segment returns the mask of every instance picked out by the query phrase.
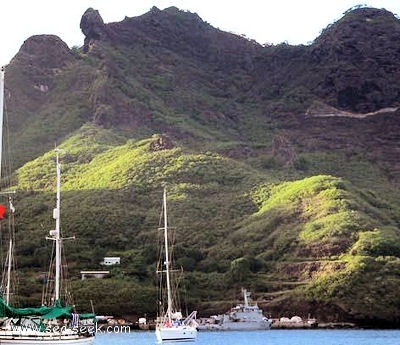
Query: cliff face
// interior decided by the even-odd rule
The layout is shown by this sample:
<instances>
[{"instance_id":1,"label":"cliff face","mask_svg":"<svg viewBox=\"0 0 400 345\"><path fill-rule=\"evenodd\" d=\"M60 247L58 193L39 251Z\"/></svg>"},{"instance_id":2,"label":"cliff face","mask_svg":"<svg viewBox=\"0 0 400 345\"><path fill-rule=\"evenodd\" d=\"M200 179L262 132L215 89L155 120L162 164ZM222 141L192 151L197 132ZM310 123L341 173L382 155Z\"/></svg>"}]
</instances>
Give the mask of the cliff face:
<instances>
[{"instance_id":1,"label":"cliff face","mask_svg":"<svg viewBox=\"0 0 400 345\"><path fill-rule=\"evenodd\" d=\"M121 22L105 24L97 10L89 8L82 17L80 26L85 36L82 52L103 58L103 70L108 78L113 78L123 69L129 69L128 64L145 64L128 72L136 72L139 79L153 68L153 73L164 79L173 77L180 80L168 80L172 87L176 87L187 81L181 79L190 78L201 87L208 86L223 98L234 98L242 103L255 101L264 105L268 109L280 99L303 96L303 100L294 100L300 112L316 99L342 110L365 113L397 105L399 83L396 77L399 72L399 45L400 27L399 20L388 11L371 8L358 8L346 14L342 19L326 28L310 46L290 46L283 44L277 46L263 47L255 42L215 29L201 19L197 14L181 11L174 7L161 11L155 7L141 17L127 18ZM65 45L55 37L38 36L30 39L24 44L11 65L35 66L37 79L43 73L42 69L64 68L75 59ZM277 110L274 106L270 111L291 112L290 105L279 105ZM148 80L150 88L157 87L155 80ZM151 64L139 58L152 60ZM118 52L120 59L114 56Z\"/></svg>"}]
</instances>

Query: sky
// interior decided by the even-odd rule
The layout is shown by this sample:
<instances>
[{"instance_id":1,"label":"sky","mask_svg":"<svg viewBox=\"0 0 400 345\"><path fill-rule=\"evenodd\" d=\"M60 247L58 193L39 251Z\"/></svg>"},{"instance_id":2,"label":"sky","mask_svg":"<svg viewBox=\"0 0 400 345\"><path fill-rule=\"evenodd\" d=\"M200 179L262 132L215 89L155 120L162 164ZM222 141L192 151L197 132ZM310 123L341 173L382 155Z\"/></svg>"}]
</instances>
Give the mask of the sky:
<instances>
[{"instance_id":1,"label":"sky","mask_svg":"<svg viewBox=\"0 0 400 345\"><path fill-rule=\"evenodd\" d=\"M127 17L137 17L147 12L154 6L163 9L172 6L198 14L204 21L221 30L245 36L262 44L278 44L284 42L293 45L308 44L318 37L322 30L342 17L345 11L360 4L378 8L384 8L400 17L400 0L274 0L95 0L3 0L1 6L0 31L2 35L0 53L0 65L6 65L17 53L25 40L33 35L46 34L53 34L58 36L70 47L83 45L84 36L80 29L80 21L83 14L89 7L98 10L105 23L118 22Z\"/></svg>"}]
</instances>

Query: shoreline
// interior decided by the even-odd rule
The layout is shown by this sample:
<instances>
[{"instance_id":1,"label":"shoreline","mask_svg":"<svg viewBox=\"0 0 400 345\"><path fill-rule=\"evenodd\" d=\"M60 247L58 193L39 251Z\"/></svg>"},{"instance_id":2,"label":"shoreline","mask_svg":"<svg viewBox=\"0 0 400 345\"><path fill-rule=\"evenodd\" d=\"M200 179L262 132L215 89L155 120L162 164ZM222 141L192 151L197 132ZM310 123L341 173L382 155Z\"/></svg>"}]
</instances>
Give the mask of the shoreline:
<instances>
[{"instance_id":1,"label":"shoreline","mask_svg":"<svg viewBox=\"0 0 400 345\"><path fill-rule=\"evenodd\" d=\"M356 329L360 327L355 324L348 322L323 322L317 323L319 322L310 323L306 321L302 322L290 322L274 321L271 326L271 330L278 329Z\"/></svg>"}]
</instances>

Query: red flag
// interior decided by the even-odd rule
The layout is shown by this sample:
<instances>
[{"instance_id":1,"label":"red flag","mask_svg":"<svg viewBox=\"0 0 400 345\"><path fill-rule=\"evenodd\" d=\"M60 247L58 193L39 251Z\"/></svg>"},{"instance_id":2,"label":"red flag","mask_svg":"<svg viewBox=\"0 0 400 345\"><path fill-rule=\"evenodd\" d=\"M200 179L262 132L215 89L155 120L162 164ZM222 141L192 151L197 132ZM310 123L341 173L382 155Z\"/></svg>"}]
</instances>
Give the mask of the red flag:
<instances>
[{"instance_id":1,"label":"red flag","mask_svg":"<svg viewBox=\"0 0 400 345\"><path fill-rule=\"evenodd\" d=\"M0 219L3 219L4 218L4 214L6 210L6 207L0 204Z\"/></svg>"}]
</instances>

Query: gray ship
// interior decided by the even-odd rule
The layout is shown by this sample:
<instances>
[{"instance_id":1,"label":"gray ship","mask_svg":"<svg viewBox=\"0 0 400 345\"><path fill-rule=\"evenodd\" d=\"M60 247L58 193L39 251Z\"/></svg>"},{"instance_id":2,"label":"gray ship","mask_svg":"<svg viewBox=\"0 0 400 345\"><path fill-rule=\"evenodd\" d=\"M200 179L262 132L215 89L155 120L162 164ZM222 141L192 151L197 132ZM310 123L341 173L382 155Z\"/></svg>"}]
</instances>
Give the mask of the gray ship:
<instances>
[{"instance_id":1,"label":"gray ship","mask_svg":"<svg viewBox=\"0 0 400 345\"><path fill-rule=\"evenodd\" d=\"M263 315L262 311L257 304L250 304L249 301L250 293L246 289L242 289L244 303L237 305L223 315L214 315L207 319L202 319L198 327L199 330L232 330L236 331L263 330L267 330L271 328L272 320Z\"/></svg>"}]
</instances>

